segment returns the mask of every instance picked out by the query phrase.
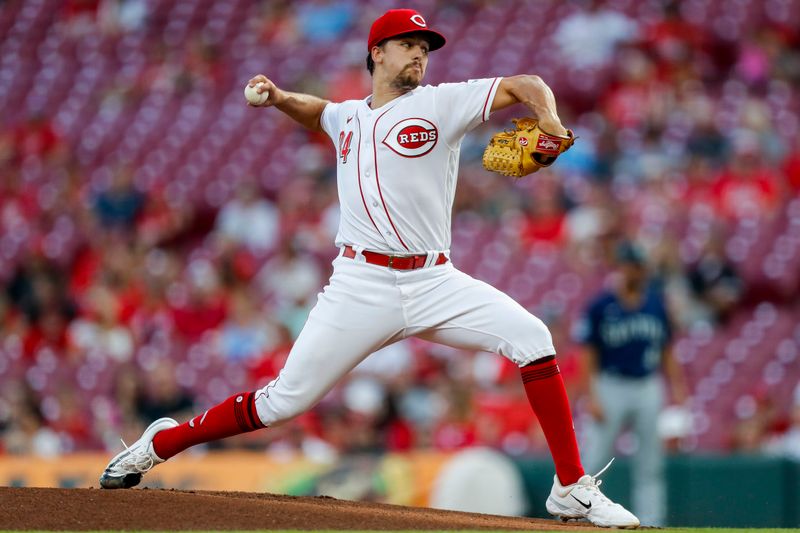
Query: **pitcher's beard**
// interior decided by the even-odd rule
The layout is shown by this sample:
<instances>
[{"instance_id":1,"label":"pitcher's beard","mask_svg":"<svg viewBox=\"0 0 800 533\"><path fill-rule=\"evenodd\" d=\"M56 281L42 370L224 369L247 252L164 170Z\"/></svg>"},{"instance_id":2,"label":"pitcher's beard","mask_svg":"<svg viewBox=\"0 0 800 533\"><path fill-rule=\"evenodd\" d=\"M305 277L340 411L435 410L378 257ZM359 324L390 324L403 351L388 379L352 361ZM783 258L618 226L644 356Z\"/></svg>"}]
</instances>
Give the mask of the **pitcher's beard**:
<instances>
[{"instance_id":1,"label":"pitcher's beard","mask_svg":"<svg viewBox=\"0 0 800 533\"><path fill-rule=\"evenodd\" d=\"M401 92L408 92L418 87L420 82L418 78L412 74L408 67L400 72L394 79L391 84L391 87Z\"/></svg>"}]
</instances>

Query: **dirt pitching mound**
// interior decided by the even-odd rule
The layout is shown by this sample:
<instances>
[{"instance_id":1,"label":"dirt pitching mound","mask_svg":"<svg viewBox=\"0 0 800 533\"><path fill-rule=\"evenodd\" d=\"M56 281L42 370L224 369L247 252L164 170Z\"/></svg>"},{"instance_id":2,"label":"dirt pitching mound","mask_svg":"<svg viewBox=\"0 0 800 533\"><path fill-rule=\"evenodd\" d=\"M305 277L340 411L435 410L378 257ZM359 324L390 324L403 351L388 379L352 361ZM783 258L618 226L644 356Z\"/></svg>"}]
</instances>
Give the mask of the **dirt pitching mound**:
<instances>
[{"instance_id":1,"label":"dirt pitching mound","mask_svg":"<svg viewBox=\"0 0 800 533\"><path fill-rule=\"evenodd\" d=\"M96 489L12 488L0 487L0 530L159 530L163 531L192 530L270 530L285 529L310 530L581 530L594 529L590 524L564 524L555 520L516 518L369 503L351 502L325 497L295 497L256 493L187 491L150 489L108 491Z\"/></svg>"}]
</instances>

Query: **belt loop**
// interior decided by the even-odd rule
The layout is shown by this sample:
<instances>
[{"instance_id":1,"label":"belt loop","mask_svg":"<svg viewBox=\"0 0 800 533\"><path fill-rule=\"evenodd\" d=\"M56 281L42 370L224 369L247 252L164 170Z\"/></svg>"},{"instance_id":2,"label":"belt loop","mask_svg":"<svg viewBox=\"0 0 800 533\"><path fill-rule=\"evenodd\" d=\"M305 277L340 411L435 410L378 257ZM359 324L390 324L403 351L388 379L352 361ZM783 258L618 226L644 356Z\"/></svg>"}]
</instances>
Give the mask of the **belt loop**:
<instances>
[{"instance_id":1,"label":"belt loop","mask_svg":"<svg viewBox=\"0 0 800 533\"><path fill-rule=\"evenodd\" d=\"M354 257L354 261L365 262L366 262L366 259L363 254L364 248L363 246L357 245L353 245L351 246L355 252L356 256Z\"/></svg>"},{"instance_id":2,"label":"belt loop","mask_svg":"<svg viewBox=\"0 0 800 533\"><path fill-rule=\"evenodd\" d=\"M430 250L426 250L426 258L424 263L423 268L428 268L434 264L436 254L432 251Z\"/></svg>"}]
</instances>

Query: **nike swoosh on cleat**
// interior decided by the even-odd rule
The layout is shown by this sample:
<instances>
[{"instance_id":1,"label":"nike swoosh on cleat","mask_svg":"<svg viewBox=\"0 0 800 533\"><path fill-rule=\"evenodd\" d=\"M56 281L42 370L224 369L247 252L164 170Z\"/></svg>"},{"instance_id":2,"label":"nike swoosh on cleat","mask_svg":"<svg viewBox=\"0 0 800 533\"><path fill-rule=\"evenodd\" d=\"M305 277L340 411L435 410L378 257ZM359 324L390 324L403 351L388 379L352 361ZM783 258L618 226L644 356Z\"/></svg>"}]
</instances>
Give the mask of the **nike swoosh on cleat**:
<instances>
[{"instance_id":1,"label":"nike swoosh on cleat","mask_svg":"<svg viewBox=\"0 0 800 533\"><path fill-rule=\"evenodd\" d=\"M590 502L587 504L582 501L573 495L571 495L573 498L587 510L592 508L592 503Z\"/></svg>"}]
</instances>

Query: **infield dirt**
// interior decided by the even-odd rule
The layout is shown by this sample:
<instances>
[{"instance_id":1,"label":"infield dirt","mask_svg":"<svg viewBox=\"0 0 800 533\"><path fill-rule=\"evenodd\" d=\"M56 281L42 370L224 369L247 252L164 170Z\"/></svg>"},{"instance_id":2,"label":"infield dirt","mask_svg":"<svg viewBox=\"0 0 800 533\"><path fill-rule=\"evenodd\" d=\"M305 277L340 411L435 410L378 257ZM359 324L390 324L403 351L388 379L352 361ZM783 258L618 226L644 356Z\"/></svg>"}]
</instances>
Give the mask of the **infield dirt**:
<instances>
[{"instance_id":1,"label":"infield dirt","mask_svg":"<svg viewBox=\"0 0 800 533\"><path fill-rule=\"evenodd\" d=\"M107 491L95 489L17 488L0 487L0 530L70 530L74 531L103 530L175 531L182 530L499 530L545 530L584 531L595 528L588 524L564 523L554 520L508 517L338 500L326 497L296 497L257 493L188 491L153 489Z\"/></svg>"}]
</instances>

